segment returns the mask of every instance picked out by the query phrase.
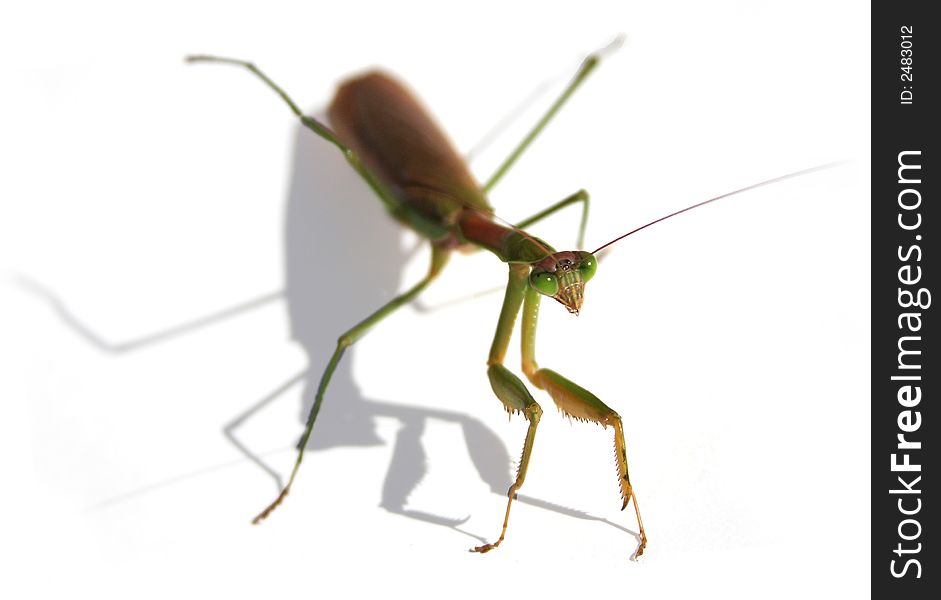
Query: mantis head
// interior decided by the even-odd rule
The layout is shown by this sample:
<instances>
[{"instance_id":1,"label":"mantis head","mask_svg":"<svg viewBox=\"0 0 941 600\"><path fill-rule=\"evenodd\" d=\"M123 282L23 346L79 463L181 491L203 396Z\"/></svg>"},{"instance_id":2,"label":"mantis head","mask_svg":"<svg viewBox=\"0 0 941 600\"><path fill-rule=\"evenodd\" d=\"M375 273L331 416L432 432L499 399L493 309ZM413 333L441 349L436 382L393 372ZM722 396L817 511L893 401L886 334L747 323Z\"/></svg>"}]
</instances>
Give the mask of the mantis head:
<instances>
[{"instance_id":1,"label":"mantis head","mask_svg":"<svg viewBox=\"0 0 941 600\"><path fill-rule=\"evenodd\" d=\"M593 254L585 251L564 251L556 252L537 262L533 263L529 278L530 286L541 294L551 297L564 305L570 313L577 315L583 302L585 284L595 273L598 261Z\"/></svg>"}]
</instances>

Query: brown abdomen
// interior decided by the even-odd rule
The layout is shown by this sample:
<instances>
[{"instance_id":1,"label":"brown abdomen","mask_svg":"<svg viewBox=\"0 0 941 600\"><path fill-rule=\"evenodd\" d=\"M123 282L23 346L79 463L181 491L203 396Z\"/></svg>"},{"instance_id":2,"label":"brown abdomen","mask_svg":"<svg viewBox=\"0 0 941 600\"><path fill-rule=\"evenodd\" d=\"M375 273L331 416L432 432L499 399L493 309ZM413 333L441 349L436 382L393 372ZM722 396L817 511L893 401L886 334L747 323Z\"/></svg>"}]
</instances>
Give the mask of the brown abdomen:
<instances>
[{"instance_id":1,"label":"brown abdomen","mask_svg":"<svg viewBox=\"0 0 941 600\"><path fill-rule=\"evenodd\" d=\"M342 83L329 109L331 125L339 137L359 155L365 165L382 180L402 202L443 223L453 224L465 206L472 206L490 212L490 207L464 161L441 130L407 88L384 73L374 71Z\"/></svg>"}]
</instances>

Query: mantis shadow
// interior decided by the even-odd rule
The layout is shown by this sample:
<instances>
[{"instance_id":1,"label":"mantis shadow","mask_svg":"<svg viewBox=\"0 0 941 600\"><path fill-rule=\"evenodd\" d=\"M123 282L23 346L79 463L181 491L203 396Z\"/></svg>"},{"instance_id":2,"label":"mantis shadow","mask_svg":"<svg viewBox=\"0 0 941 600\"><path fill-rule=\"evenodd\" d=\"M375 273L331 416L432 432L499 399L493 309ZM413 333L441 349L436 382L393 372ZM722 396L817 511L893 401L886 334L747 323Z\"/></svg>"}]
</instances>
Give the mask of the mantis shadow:
<instances>
[{"instance_id":1,"label":"mantis shadow","mask_svg":"<svg viewBox=\"0 0 941 600\"><path fill-rule=\"evenodd\" d=\"M412 252L405 248L402 227L394 221L334 147L300 126L296 127L293 161L285 218L285 298L292 338L306 353L309 369L265 397L226 426L226 433L252 461L266 469L280 488L283 480L256 455L238 441L234 433L238 425L289 386L302 380L303 389L299 420L305 424L314 399L322 370L329 361L340 335L390 300L402 286L401 270ZM351 375L357 352L353 346L334 372L308 446L310 450L349 446L373 446L385 443L376 433L376 418L394 418L400 425L395 438L391 461L383 484L380 505L388 511L433 524L455 528L467 520L448 518L409 508L406 500L425 475L426 454L420 439L429 421L435 419L460 425L471 460L482 480L495 492L503 495L511 484L509 452L498 436L478 419L459 412L416 407L365 397ZM360 343L368 343L368 334Z\"/></svg>"}]
</instances>

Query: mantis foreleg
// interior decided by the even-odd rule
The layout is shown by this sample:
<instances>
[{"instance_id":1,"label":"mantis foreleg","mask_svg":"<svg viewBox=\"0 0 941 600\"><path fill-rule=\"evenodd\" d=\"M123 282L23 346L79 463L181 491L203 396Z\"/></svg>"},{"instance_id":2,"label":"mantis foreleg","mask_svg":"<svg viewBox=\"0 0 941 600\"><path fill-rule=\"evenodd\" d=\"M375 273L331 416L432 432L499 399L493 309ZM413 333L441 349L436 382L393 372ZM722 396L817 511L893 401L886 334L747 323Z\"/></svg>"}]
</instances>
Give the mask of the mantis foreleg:
<instances>
[{"instance_id":1,"label":"mantis foreleg","mask_svg":"<svg viewBox=\"0 0 941 600\"><path fill-rule=\"evenodd\" d=\"M539 293L530 287L526 292L521 329L523 370L531 382L539 388L547 391L560 410L568 416L579 420L595 422L606 428L610 425L614 431L615 458L622 501L622 510L627 507L629 501L633 498L636 516L638 523L640 540L634 558L642 555L646 545L646 538L636 497L629 479L625 442L621 417L593 394L552 370L538 367L535 358L535 341L538 310L540 299Z\"/></svg>"},{"instance_id":2,"label":"mantis foreleg","mask_svg":"<svg viewBox=\"0 0 941 600\"><path fill-rule=\"evenodd\" d=\"M521 380L502 365L517 315L520 309L525 291L528 287L528 267L510 264L508 284L488 362L488 375L493 390L509 414L522 413L529 423L516 479L507 492L508 498L506 512L500 538L495 542L476 547L473 551L484 553L500 545L505 537L511 505L524 481L533 447L536 430L543 410L532 397Z\"/></svg>"}]
</instances>

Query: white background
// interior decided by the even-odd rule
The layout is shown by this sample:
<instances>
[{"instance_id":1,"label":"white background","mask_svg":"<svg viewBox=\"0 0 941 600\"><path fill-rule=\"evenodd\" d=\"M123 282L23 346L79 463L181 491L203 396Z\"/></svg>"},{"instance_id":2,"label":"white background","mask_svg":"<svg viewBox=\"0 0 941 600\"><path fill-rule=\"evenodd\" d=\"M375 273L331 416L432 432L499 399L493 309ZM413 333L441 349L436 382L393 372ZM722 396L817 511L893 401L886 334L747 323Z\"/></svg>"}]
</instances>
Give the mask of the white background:
<instances>
[{"instance_id":1,"label":"white background","mask_svg":"<svg viewBox=\"0 0 941 600\"><path fill-rule=\"evenodd\" d=\"M368 594L453 597L595 595L599 597L861 597L869 587L869 119L869 5L852 2L582 2L574 3L264 3L161 3L148 10L117 2L37 3L0 10L0 50L4 59L0 121L0 455L3 471L0 596L9 597L362 597ZM538 359L592 390L623 415L632 477L651 542L636 564L633 510L620 512L609 431L560 419L547 396L533 460L504 545L484 557L466 550L499 534L506 483L526 428L519 418L509 424L485 377L485 360L502 296L465 297L503 284L506 270L490 255L458 256L424 299L431 312L405 308L375 330L348 355L313 436L326 448L309 452L289 501L261 527L248 520L276 494L274 479L228 441L221 429L253 405L261 409L234 434L279 475L290 469L307 386L302 381L264 402L310 364L317 377L338 333L423 274L428 254L393 224L330 147L299 129L279 100L245 72L222 66L184 66L184 54L203 52L253 59L310 111L322 112L342 76L378 64L406 78L465 154L518 105L530 107L471 163L479 178L486 177L587 54L622 32L628 36L491 196L499 214L515 221L584 186L593 196L588 248L678 208L767 178L835 160L849 160L844 166L728 199L653 227L617 245L601 265L577 320L553 303L543 308ZM573 244L576 210L533 230L559 248ZM259 306L200 324L203 319L253 300ZM517 369L516 337L508 365Z\"/></svg>"}]
</instances>

